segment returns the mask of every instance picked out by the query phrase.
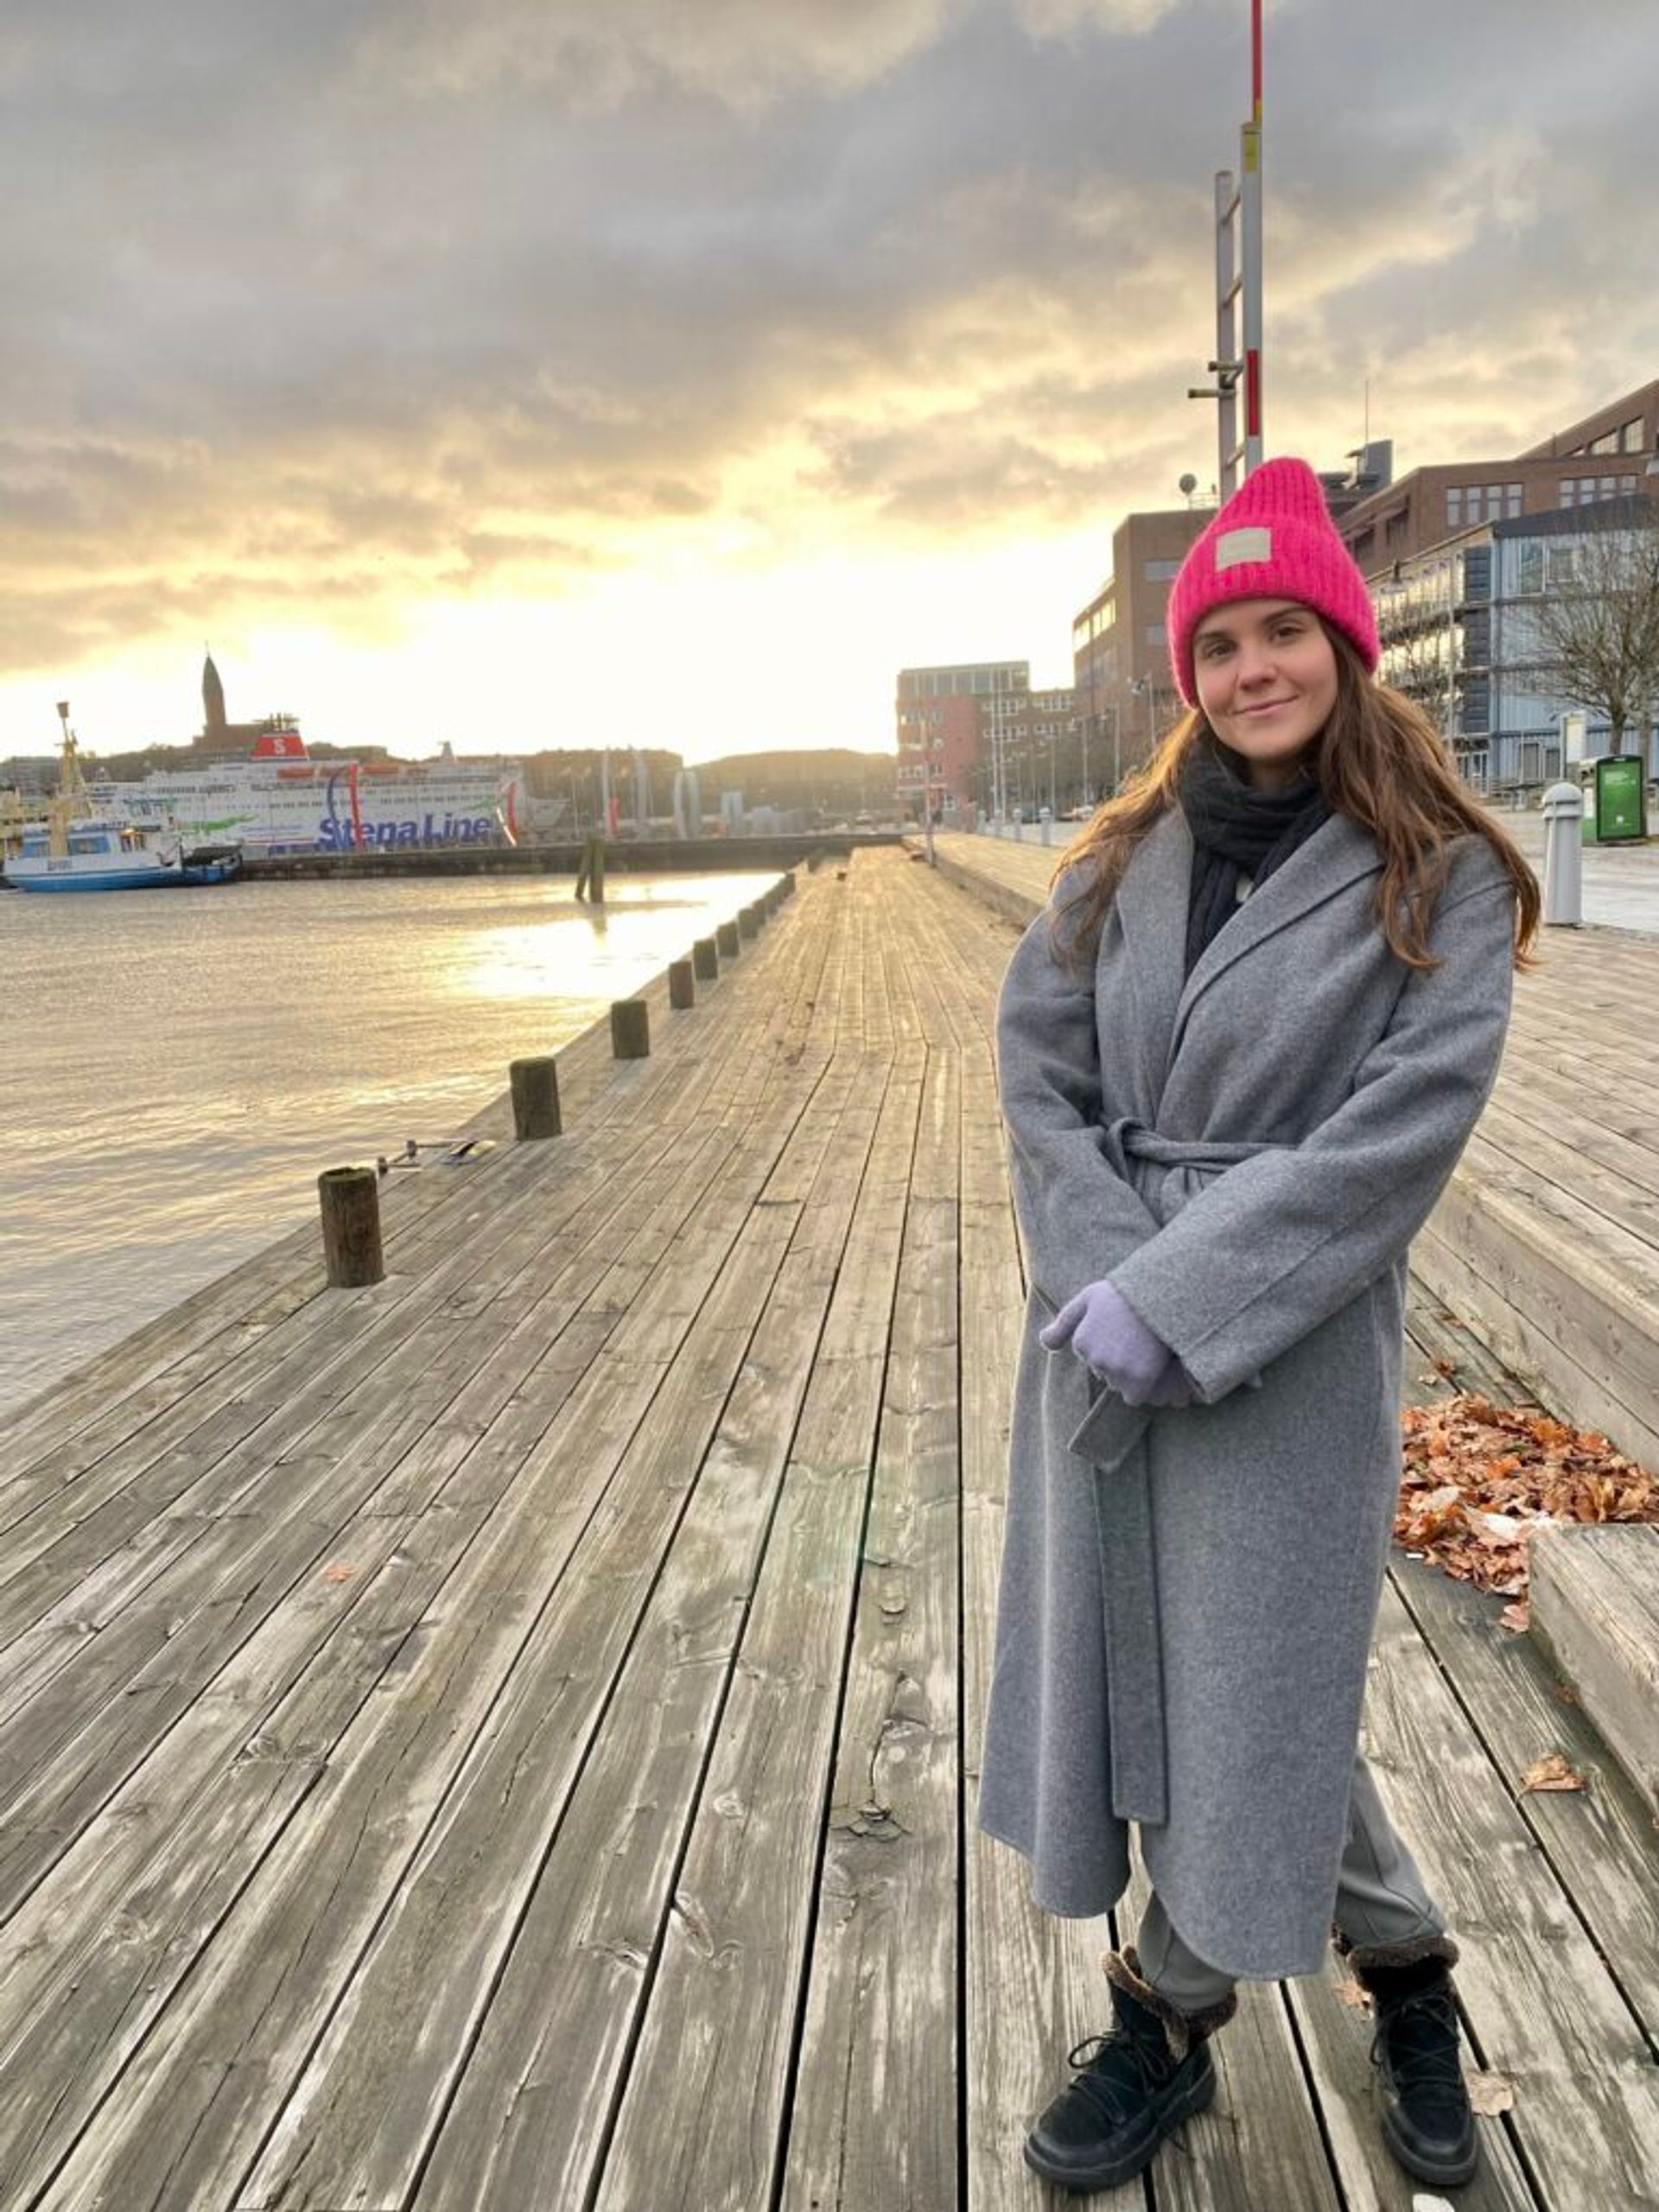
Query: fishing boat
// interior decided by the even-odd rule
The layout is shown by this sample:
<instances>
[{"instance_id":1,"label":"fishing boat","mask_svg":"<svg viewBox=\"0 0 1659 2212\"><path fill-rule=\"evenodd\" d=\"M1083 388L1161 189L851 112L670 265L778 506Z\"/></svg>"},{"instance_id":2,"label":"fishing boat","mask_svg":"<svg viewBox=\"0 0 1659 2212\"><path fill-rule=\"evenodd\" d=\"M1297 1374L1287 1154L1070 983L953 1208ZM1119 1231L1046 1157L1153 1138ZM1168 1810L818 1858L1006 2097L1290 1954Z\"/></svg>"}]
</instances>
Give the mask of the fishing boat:
<instances>
[{"instance_id":1,"label":"fishing boat","mask_svg":"<svg viewBox=\"0 0 1659 2212\"><path fill-rule=\"evenodd\" d=\"M175 828L136 823L121 814L94 809L81 772L77 739L67 725L67 703L59 704L63 729L58 791L41 819L25 823L8 842L0 878L10 887L26 893L111 891L225 883L240 872L242 855L237 844L190 844Z\"/></svg>"}]
</instances>

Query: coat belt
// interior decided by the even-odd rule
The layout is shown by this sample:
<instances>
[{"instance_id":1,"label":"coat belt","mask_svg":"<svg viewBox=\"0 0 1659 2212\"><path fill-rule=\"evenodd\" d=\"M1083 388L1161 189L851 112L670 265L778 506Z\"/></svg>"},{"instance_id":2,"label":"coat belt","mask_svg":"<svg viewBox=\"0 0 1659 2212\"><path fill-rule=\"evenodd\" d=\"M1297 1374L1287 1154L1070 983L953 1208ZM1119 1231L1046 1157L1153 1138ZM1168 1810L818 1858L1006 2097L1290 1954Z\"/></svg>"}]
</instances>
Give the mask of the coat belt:
<instances>
[{"instance_id":1,"label":"coat belt","mask_svg":"<svg viewBox=\"0 0 1659 2212\"><path fill-rule=\"evenodd\" d=\"M1103 1385L1067 1448L1091 1463L1103 1592L1113 1808L1118 1818L1159 1825L1167 1819L1166 1746L1149 1459L1142 1445L1154 1410L1130 1406ZM1282 1148L1264 1143L1191 1141L1168 1138L1128 1116L1108 1125L1109 1149L1124 1179L1134 1185L1160 1224L1166 1224L1208 1181L1256 1153Z\"/></svg>"}]
</instances>

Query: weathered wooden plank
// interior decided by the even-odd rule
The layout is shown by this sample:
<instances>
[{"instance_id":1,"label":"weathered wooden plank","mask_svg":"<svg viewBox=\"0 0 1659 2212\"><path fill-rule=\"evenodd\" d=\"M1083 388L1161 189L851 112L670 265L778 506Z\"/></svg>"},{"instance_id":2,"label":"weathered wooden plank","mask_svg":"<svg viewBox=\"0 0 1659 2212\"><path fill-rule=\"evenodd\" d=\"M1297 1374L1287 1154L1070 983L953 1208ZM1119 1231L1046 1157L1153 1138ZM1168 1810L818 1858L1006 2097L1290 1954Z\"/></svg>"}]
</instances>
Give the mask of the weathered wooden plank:
<instances>
[{"instance_id":1,"label":"weathered wooden plank","mask_svg":"<svg viewBox=\"0 0 1659 2212\"><path fill-rule=\"evenodd\" d=\"M773 1206L751 1215L730 1271L700 1313L681 1360L623 1458L598 1516L572 1551L567 1575L518 1655L500 1701L406 1873L236 2202L243 2208L344 2202L395 2208L405 2201L487 2001L667 1547L795 1225L795 1209ZM302 2064L307 2046L296 2036L291 2047Z\"/></svg>"},{"instance_id":2,"label":"weathered wooden plank","mask_svg":"<svg viewBox=\"0 0 1659 2212\"><path fill-rule=\"evenodd\" d=\"M483 2202L505 2212L581 2200L597 2164L664 1920L710 1741L715 1729L836 1276L862 1271L863 1246L848 1233L882 1093L879 1071L868 1070L831 1143L693 1494L591 1756L576 1787L416 2197L422 2212L468 2212ZM587 2055L578 2074L569 2064L573 2047Z\"/></svg>"},{"instance_id":3,"label":"weathered wooden plank","mask_svg":"<svg viewBox=\"0 0 1659 2212\"><path fill-rule=\"evenodd\" d=\"M1453 1180L1432 1223L1414 1244L1414 1264L1435 1294L1473 1322L1504 1363L1562 1414L1581 1426L1604 1432L1624 1450L1649 1464L1659 1464L1659 1422L1640 1409L1654 1402L1632 1386L1621 1361L1608 1356L1595 1338L1619 1325L1603 1309L1601 1332L1589 1325L1588 1301L1566 1267L1510 1240L1508 1219L1496 1224L1478 1197ZM1559 1317L1565 1312L1586 1320L1584 1329L1562 1330Z\"/></svg>"},{"instance_id":4,"label":"weathered wooden plank","mask_svg":"<svg viewBox=\"0 0 1659 2212\"><path fill-rule=\"evenodd\" d=\"M522 1469L509 1509L497 1514L445 1591L411 1669L351 1727L337 1757L198 1966L190 2007L164 2013L72 2158L73 2196L111 2191L134 2205L183 2202L212 2175L231 2181L308 2048L308 2021L320 2021L332 1999L333 1977L344 1973L456 1770L566 1555L656 1390L681 1333L727 1254L757 1166L753 1146L734 1154L729 1189L701 1231L683 1241L680 1273L658 1281ZM163 2106L174 2115L191 2108L189 2175L174 2171L143 2116ZM239 2053L235 2068L202 2067L200 2054L230 2047ZM550 1495L540 1478L557 1468L562 1487ZM294 1965L315 1952L316 1961L302 1974Z\"/></svg>"},{"instance_id":5,"label":"weathered wooden plank","mask_svg":"<svg viewBox=\"0 0 1659 2212\"><path fill-rule=\"evenodd\" d=\"M1516 1151L1529 1150L1532 1132L1541 1133L1566 1146L1580 1166L1575 1172L1596 1183L1614 1182L1637 1193L1659 1198L1659 1130L1604 1091L1588 1092L1585 1088L1528 1059L1523 1074L1503 1082L1493 1096L1513 1125ZM1482 1133L1492 1135L1489 1108Z\"/></svg>"},{"instance_id":6,"label":"weathered wooden plank","mask_svg":"<svg viewBox=\"0 0 1659 2212\"><path fill-rule=\"evenodd\" d=\"M1482 1745L1603 1956L1612 1961L1621 1989L1659 2045L1659 1840L1651 1808L1639 1796L1574 1699L1563 1693L1547 1659L1529 1637L1502 1629L1497 1618L1504 1601L1453 1581L1424 1562L1396 1555L1391 1572L1395 1589L1433 1650L1476 1738ZM1529 1766L1556 1751L1586 1785L1580 1792L1522 1792L1521 1782Z\"/></svg>"},{"instance_id":7,"label":"weathered wooden plank","mask_svg":"<svg viewBox=\"0 0 1659 2212\"><path fill-rule=\"evenodd\" d=\"M1570 1141L1541 1129L1510 1112L1499 1098L1492 1099L1481 1117L1480 1135L1487 1146L1505 1156L1516 1178L1534 1177L1554 1187L1558 1210L1565 1199L1589 1210L1654 1250L1659 1250L1659 1154L1650 1154L1652 1188L1623 1171L1605 1169L1592 1154L1595 1141L1590 1132L1577 1128Z\"/></svg>"},{"instance_id":8,"label":"weathered wooden plank","mask_svg":"<svg viewBox=\"0 0 1659 2212\"><path fill-rule=\"evenodd\" d=\"M604 1511L577 1552L556 1600L516 1664L505 1705L478 1758L461 1777L243 2196L246 2202L402 2203L436 2125L564 1806L597 1711L683 1506L683 1492L699 1456L701 1430L678 1405L659 1400L606 1496ZM727 1303L744 1311L765 1296L771 1272L760 1255L790 1237L796 1211L769 1183L744 1235L754 1249L722 1292ZM825 1164L824 1136L848 1104L851 1072L837 1071L823 1088L828 1104L817 1130L818 1165ZM728 1324L716 1346L722 1397L743 1351ZM852 1107L848 1137L860 1158L870 1135L868 1116ZM440 1990L438 2009L411 2010L412 1992ZM714 1304L699 1314L693 1336L714 1335ZM828 1157L844 1171L848 1159L832 1145Z\"/></svg>"},{"instance_id":9,"label":"weathered wooden plank","mask_svg":"<svg viewBox=\"0 0 1659 2212\"><path fill-rule=\"evenodd\" d=\"M782 2212L811 2212L820 2205L874 2203L929 2212L958 2199L956 2037L938 2032L957 2017L959 1819L957 1309L958 1087L953 1062L936 1056L929 1063L900 1261L843 1712L840 1726L785 2167Z\"/></svg>"},{"instance_id":10,"label":"weathered wooden plank","mask_svg":"<svg viewBox=\"0 0 1659 2212\"><path fill-rule=\"evenodd\" d=\"M658 1968L594 2205L600 2212L649 2202L666 2212L741 2212L767 2201L775 2177L824 1796L851 1608L899 1243L909 1147L921 1094L920 1053L906 1052L883 1103L883 1131L903 1135L903 1157L879 1136L859 1202L874 1216L868 1260L856 1278L844 1276L830 1315L661 1949ZM866 995L866 1027L880 1025Z\"/></svg>"},{"instance_id":11,"label":"weathered wooden plank","mask_svg":"<svg viewBox=\"0 0 1659 2212\"><path fill-rule=\"evenodd\" d=\"M349 1519L367 1500L384 1512L393 1499L377 1493L380 1477L391 1468L402 1507L426 1502L409 1493L407 1462L437 1408L466 1385L466 1375L499 1350L508 1324L498 1310L456 1330L440 1317L413 1335L345 1413L322 1428L323 1452L286 1457L271 1472L281 1482L283 1520L274 1527L256 1512L209 1523L168 1583L163 1580L149 1604L103 1636L81 1665L54 1678L48 1694L0 1731L0 1772L14 1794L75 1728L90 1719L72 1770L60 1764L51 1777L53 1829L65 1820L65 1802L86 1783L105 1795L126 1766L111 1763L111 1744L119 1741L127 1764L152 1741L191 1695L194 1681L208 1679L286 1586L281 1577L292 1568L285 1531L308 1512ZM661 1199L618 1246L623 1207L602 1210L583 1240L598 1255L585 1267L561 1266L557 1305L544 1296L532 1308L539 1338L513 1331L518 1355L493 1384L497 1406L525 1380L525 1367L578 1312L625 1312L632 1293L617 1281L617 1251L638 1250L633 1291L661 1258L713 1173L729 1160L728 1141L712 1136L690 1159L670 1159L660 1171ZM14 1825L14 1840L33 1863L42 1846L40 1807ZM134 1697L147 1688L146 1656L161 1651L168 1696L157 1704ZM238 1577L238 1604L227 1610L216 1597L231 1569ZM334 1542L334 1523L319 1520L312 1539L321 1550ZM7 1888L6 1850L0 1845L0 1893ZM111 1705L107 1694L118 1682L130 1694ZM650 1177L632 1196L655 1192ZM271 1556L283 1562L268 1584ZM23 1830L35 1831L35 1841L24 1847Z\"/></svg>"},{"instance_id":12,"label":"weathered wooden plank","mask_svg":"<svg viewBox=\"0 0 1659 2212\"><path fill-rule=\"evenodd\" d=\"M1515 2083L1514 2138L1547 2202L1561 2208L1651 2201L1659 2178L1659 2082L1647 2043L1594 1947L1390 1583L1382 1592L1367 1709L1366 1745L1389 1806L1463 1949L1457 1979L1477 2061Z\"/></svg>"},{"instance_id":13,"label":"weathered wooden plank","mask_svg":"<svg viewBox=\"0 0 1659 2212\"><path fill-rule=\"evenodd\" d=\"M609 1179L637 1178L644 1154L660 1153L669 1130L596 1141L578 1135L559 1147L556 1159L524 1149L515 1163L519 1177L534 1177L527 1195L520 1180L497 1175L474 1186L476 1204L467 1220L480 1230L468 1255L463 1245L450 1269L435 1274L422 1292L405 1301L350 1355L353 1363L370 1363L377 1338L404 1327L429 1306L450 1313L474 1311L494 1297L518 1294L564 1235L567 1221L589 1218ZM236 1465L233 1453L214 1449L223 1440L200 1427L181 1443L179 1433L153 1430L129 1462L106 1461L97 1483L80 1478L73 1490L70 1514L77 1524L88 1521L100 1499L111 1502L133 1475L161 1461L175 1487L178 1472L204 1460L221 1475ZM729 1120L733 1110L731 1071L756 1062L736 1041L723 1064L710 1064L687 1101L711 1137ZM38 1548L39 1539L24 1539L14 1529L8 1548L7 1570L14 1580ZM141 1498L114 1507L125 1528L143 1513ZM0 1602L9 1620L19 1608L16 1592L8 1588ZM232 1377L238 1402L245 1406L254 1385ZM312 1390L340 1367L339 1360L322 1363ZM498 1229L480 1209L486 1198L506 1224ZM316 1331L341 1310L323 1306Z\"/></svg>"},{"instance_id":14,"label":"weathered wooden plank","mask_svg":"<svg viewBox=\"0 0 1659 2212\"><path fill-rule=\"evenodd\" d=\"M362 1598L320 1579L262 1630L179 1726L168 1745L168 1780L178 1797L160 1802L129 1787L9 1931L1 1984L16 2005L29 2048L13 2051L13 2071L46 2105L60 2140L67 2116L63 2057L79 2094L96 2094L91 2056L103 2042L130 2050L219 1917L219 1888L233 1897L285 1815L280 1802L263 1823L238 1819L243 1763L278 1764L307 1786L365 1693L387 1668L408 1668L423 1612L546 1426L551 1402L517 1390L471 1456L477 1461L505 1431L515 1431L515 1446L495 1452L494 1496L474 1477L472 1504L459 1504L454 1484L430 1510L375 1532L391 1556L377 1576L361 1523L351 1564L368 1580ZM269 1700L288 1678L294 1645L317 1647L348 1610L349 1642L327 1670L314 1667L272 1713ZM5 2164L48 2148L29 2129L29 2103L19 2095L2 2102ZM205 1781L239 1740L245 1745L229 1788L198 1803L189 1777ZM582 1376L613 1324L601 1315L584 1349L574 1344L563 1389ZM216 1856L219 1833L241 1837L242 1867ZM296 1612L325 1616L325 1628L291 1628ZM103 1943L97 1931L113 1922L123 1942ZM580 1324L562 1334L561 1345L582 1334Z\"/></svg>"},{"instance_id":15,"label":"weathered wooden plank","mask_svg":"<svg viewBox=\"0 0 1659 2212\"><path fill-rule=\"evenodd\" d=\"M1610 1525L1603 1527L1563 1527L1535 1530L1529 1547L1532 1631L1559 1675L1573 1685L1581 1707L1642 1795L1659 1811L1659 1527Z\"/></svg>"}]
</instances>

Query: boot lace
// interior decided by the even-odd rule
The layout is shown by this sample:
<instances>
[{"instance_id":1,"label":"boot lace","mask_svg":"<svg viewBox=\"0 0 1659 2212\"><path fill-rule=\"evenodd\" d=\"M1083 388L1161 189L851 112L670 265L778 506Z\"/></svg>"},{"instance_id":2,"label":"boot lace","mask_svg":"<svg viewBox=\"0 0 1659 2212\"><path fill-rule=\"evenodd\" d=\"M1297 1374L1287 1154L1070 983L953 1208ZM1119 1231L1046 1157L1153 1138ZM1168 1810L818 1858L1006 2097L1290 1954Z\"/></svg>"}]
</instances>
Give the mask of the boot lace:
<instances>
[{"instance_id":1,"label":"boot lace","mask_svg":"<svg viewBox=\"0 0 1659 2212\"><path fill-rule=\"evenodd\" d=\"M1391 2004L1379 2015L1370 2049L1373 2063L1387 2065L1399 2095L1418 2110L1433 2109L1459 2114L1467 2104L1459 2052L1459 2023L1454 2001L1448 1987L1440 1986L1421 1990Z\"/></svg>"},{"instance_id":2,"label":"boot lace","mask_svg":"<svg viewBox=\"0 0 1659 2212\"><path fill-rule=\"evenodd\" d=\"M1175 2063L1160 2025L1156 2041L1120 2025L1103 2034L1086 2038L1068 2052L1068 2064L1077 2070L1076 2088L1111 2130L1129 2120L1144 2105L1150 2092L1166 2087Z\"/></svg>"}]
</instances>

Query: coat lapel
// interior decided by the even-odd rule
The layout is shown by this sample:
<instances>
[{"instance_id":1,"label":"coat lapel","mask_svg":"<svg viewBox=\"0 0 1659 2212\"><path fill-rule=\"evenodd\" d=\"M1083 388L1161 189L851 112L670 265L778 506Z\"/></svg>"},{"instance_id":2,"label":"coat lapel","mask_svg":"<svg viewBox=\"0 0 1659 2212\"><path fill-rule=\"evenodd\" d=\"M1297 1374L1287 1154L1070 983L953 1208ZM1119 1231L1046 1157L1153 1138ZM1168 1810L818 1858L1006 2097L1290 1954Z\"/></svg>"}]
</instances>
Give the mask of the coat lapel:
<instances>
[{"instance_id":1,"label":"coat lapel","mask_svg":"<svg viewBox=\"0 0 1659 2212\"><path fill-rule=\"evenodd\" d=\"M1350 817L1334 814L1253 894L1205 949L1179 995L1171 1046L1172 1058L1195 1002L1219 976L1263 943L1363 875L1381 871L1382 859L1370 833Z\"/></svg>"}]
</instances>

